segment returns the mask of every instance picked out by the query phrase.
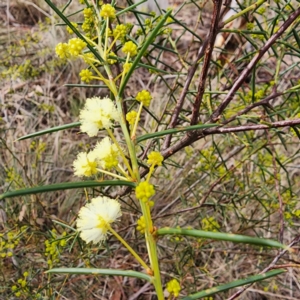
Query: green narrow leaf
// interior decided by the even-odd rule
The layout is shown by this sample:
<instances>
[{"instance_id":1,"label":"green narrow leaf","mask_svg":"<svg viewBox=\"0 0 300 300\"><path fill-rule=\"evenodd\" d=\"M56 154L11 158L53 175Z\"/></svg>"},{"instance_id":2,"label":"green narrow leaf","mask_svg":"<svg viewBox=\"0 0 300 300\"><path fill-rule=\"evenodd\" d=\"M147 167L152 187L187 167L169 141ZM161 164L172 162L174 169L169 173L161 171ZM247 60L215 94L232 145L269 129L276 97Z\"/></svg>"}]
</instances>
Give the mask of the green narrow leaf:
<instances>
[{"instance_id":1,"label":"green narrow leaf","mask_svg":"<svg viewBox=\"0 0 300 300\"><path fill-rule=\"evenodd\" d=\"M286 271L282 269L277 269L279 270L273 270L266 273L252 276L245 279L238 280L222 285L217 286L209 289L204 290L198 293L193 294L183 298L182 300L191 300L198 299L213 295L217 293L231 289L237 287L242 286L267 279L273 277L282 273L286 272Z\"/></svg>"},{"instance_id":2,"label":"green narrow leaf","mask_svg":"<svg viewBox=\"0 0 300 300\"><path fill-rule=\"evenodd\" d=\"M71 123L54 127L50 128L40 131L23 136L17 139L17 141L24 140L30 138L36 137L42 135L55 132L62 130L68 129L80 126L82 124L79 122L73 122L75 123Z\"/></svg>"},{"instance_id":3,"label":"green narrow leaf","mask_svg":"<svg viewBox=\"0 0 300 300\"><path fill-rule=\"evenodd\" d=\"M173 73L168 71L162 70L150 65L141 63L139 63L138 62L137 67L143 67L147 69L151 70L155 72L165 74L182 75L186 75L186 74L175 72ZM122 62L126 62L126 59L122 58L119 58L118 56L118 60Z\"/></svg>"},{"instance_id":4,"label":"green narrow leaf","mask_svg":"<svg viewBox=\"0 0 300 300\"><path fill-rule=\"evenodd\" d=\"M202 42L202 38L198 35L192 30L182 22L174 17L174 16L171 15L170 17L171 17L173 21L182 27L189 32L196 38L201 42Z\"/></svg>"},{"instance_id":5,"label":"green narrow leaf","mask_svg":"<svg viewBox=\"0 0 300 300\"><path fill-rule=\"evenodd\" d=\"M300 39L298 34L296 30L294 29L293 28L292 32L296 41L298 45L298 48L300 48Z\"/></svg>"},{"instance_id":6,"label":"green narrow leaf","mask_svg":"<svg viewBox=\"0 0 300 300\"><path fill-rule=\"evenodd\" d=\"M205 238L209 239L216 240L230 241L236 243L243 243L264 246L274 247L286 249L286 246L274 240L253 237L235 234L216 232L206 231L191 229L183 229L171 228L165 227L167 228L162 228L157 230L157 235L179 235L190 236L200 238Z\"/></svg>"},{"instance_id":7,"label":"green narrow leaf","mask_svg":"<svg viewBox=\"0 0 300 300\"><path fill-rule=\"evenodd\" d=\"M181 132L196 130L205 129L213 127L221 126L218 124L202 124L200 125L196 125L184 127L180 128L180 127L172 129L168 129L163 131L147 134L141 136L137 138L137 143L138 143L145 140L153 138L156 138L170 134L173 134Z\"/></svg>"},{"instance_id":8,"label":"green narrow leaf","mask_svg":"<svg viewBox=\"0 0 300 300\"><path fill-rule=\"evenodd\" d=\"M67 182L49 185L33 187L32 188L28 188L12 191L7 192L0 195L0 200L6 198L7 198L26 195L40 193L62 190L70 189L85 188L105 186L128 186L133 188L136 186L135 183L127 181L115 180L111 180L107 181L91 181L71 182Z\"/></svg>"},{"instance_id":9,"label":"green narrow leaf","mask_svg":"<svg viewBox=\"0 0 300 300\"><path fill-rule=\"evenodd\" d=\"M133 62L131 67L125 77L119 90L119 94L120 96L123 95L124 90L131 75L147 49L150 44L151 44L159 30L164 24L165 22L172 12L171 10L164 15L158 23L157 25L151 33L150 35L144 43L142 47L138 53L137 56Z\"/></svg>"},{"instance_id":10,"label":"green narrow leaf","mask_svg":"<svg viewBox=\"0 0 300 300\"><path fill-rule=\"evenodd\" d=\"M134 9L141 4L147 1L148 0L143 0L139 1L139 2L129 6L122 10L117 13L116 12L116 16L119 16L126 12L130 11Z\"/></svg>"},{"instance_id":11,"label":"green narrow leaf","mask_svg":"<svg viewBox=\"0 0 300 300\"><path fill-rule=\"evenodd\" d=\"M57 273L72 274L101 275L116 276L133 277L138 278L149 281L150 283L153 279L148 275L147 274L135 271L127 270L102 269L84 268L55 268L47 271L44 273Z\"/></svg>"}]
</instances>

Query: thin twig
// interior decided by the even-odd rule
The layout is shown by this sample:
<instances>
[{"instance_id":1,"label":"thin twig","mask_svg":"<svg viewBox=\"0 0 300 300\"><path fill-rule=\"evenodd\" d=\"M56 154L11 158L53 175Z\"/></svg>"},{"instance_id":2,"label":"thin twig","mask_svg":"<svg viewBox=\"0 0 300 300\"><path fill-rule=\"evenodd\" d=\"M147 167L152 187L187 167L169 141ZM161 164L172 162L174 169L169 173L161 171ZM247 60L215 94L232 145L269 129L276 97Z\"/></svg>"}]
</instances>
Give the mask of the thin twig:
<instances>
[{"instance_id":1,"label":"thin twig","mask_svg":"<svg viewBox=\"0 0 300 300\"><path fill-rule=\"evenodd\" d=\"M208 38L208 44L205 50L205 54L202 69L200 76L197 95L196 96L195 102L193 106L191 120L189 124L194 125L198 123L199 114L199 110L201 105L205 89L206 80L210 64L215 41L217 34L219 30L219 17L222 4L222 0L214 0L214 8L210 31Z\"/></svg>"},{"instance_id":2,"label":"thin twig","mask_svg":"<svg viewBox=\"0 0 300 300\"><path fill-rule=\"evenodd\" d=\"M189 69L185 83L178 100L172 114L171 120L169 125L168 128L175 128L175 125L176 127L178 121L178 117L180 113L185 99L189 89L189 87L196 71L199 65L201 59L204 55L208 42L208 39L206 39L201 46L198 52L198 54L194 63ZM170 146L170 143L172 135L168 135L166 138L162 147L162 149L165 149Z\"/></svg>"},{"instance_id":3,"label":"thin twig","mask_svg":"<svg viewBox=\"0 0 300 300\"><path fill-rule=\"evenodd\" d=\"M267 138L268 140L268 144L271 149L272 161L274 172L273 176L274 176L275 189L277 194L279 205L279 217L280 221L279 240L282 244L283 243L284 225L283 201L280 190L279 173L277 167L276 159L275 154L276 156L276 151L274 146L272 143L269 131L266 131Z\"/></svg>"},{"instance_id":4,"label":"thin twig","mask_svg":"<svg viewBox=\"0 0 300 300\"><path fill-rule=\"evenodd\" d=\"M203 42L198 51L198 53L194 63L193 63L188 71L187 77L182 90L175 107L173 111L170 123L168 127L169 128L175 128L178 122L178 117L180 113L191 83L195 73L200 63L201 59L205 54L208 48L211 41L212 36L210 32ZM166 138L162 147L162 149L165 149L170 146L172 135L168 135ZM213 28L215 29L219 28L219 30L221 29L219 25L220 24L218 24L217 28ZM221 5L221 0L220 2L220 7Z\"/></svg>"},{"instance_id":5,"label":"thin twig","mask_svg":"<svg viewBox=\"0 0 300 300\"><path fill-rule=\"evenodd\" d=\"M245 69L237 79L229 92L223 101L210 117L207 123L214 123L217 121L224 110L232 100L236 92L250 73L254 67L266 52L295 20L300 14L300 7L295 12L291 14L281 27L267 42L261 49L258 53L251 61ZM165 146L169 144L164 143L163 156L166 158L172 155L177 152L181 149L204 137L206 134L201 132L196 136L195 134L191 135L186 135L179 141L173 145L166 149ZM205 130L206 133L212 133L214 134L219 133L223 133L243 131L248 129L241 127L240 130L230 131L230 129L224 129L223 131L214 129L209 130ZM267 129L262 127L262 128L254 127L249 130L256 130Z\"/></svg>"},{"instance_id":6,"label":"thin twig","mask_svg":"<svg viewBox=\"0 0 300 300\"><path fill-rule=\"evenodd\" d=\"M258 62L269 49L276 41L288 28L297 18L300 14L300 7L295 12L291 14L278 30L266 43L259 51L236 80L232 87L223 101L213 113L209 119L208 123L217 121L222 113L232 100L234 96L237 91L241 86L248 76L252 70Z\"/></svg>"},{"instance_id":7,"label":"thin twig","mask_svg":"<svg viewBox=\"0 0 300 300\"><path fill-rule=\"evenodd\" d=\"M264 130L274 128L288 127L298 125L300 125L300 119L295 119L293 120L289 120L279 121L267 124L267 125L263 124L247 125L249 124L238 126L228 127L222 128L224 127L217 127L206 129L202 131L197 135L189 136L185 136L178 142L162 152L165 159L169 157L183 148L191 144L195 141L200 139L206 136L214 134L221 134L239 132L255 130L255 131L260 130Z\"/></svg>"},{"instance_id":8,"label":"thin twig","mask_svg":"<svg viewBox=\"0 0 300 300\"><path fill-rule=\"evenodd\" d=\"M285 249L281 251L265 269L261 272L258 274L263 274L272 269L276 268L276 264L283 255L291 248L296 244L300 242L300 235L299 235L288 245L288 249ZM229 298L226 300L231 300L235 299L251 286L252 286L252 284L248 284L250 285L245 286Z\"/></svg>"},{"instance_id":9,"label":"thin twig","mask_svg":"<svg viewBox=\"0 0 300 300\"><path fill-rule=\"evenodd\" d=\"M293 120L287 120L274 122L265 124L245 125L229 127L225 127L211 128L207 130L199 135L200 137L204 135L205 136L213 134L220 134L229 133L240 132L252 130L258 131L256 130L262 130L274 128L286 127L298 125L300 124L300 119L295 119Z\"/></svg>"},{"instance_id":10,"label":"thin twig","mask_svg":"<svg viewBox=\"0 0 300 300\"><path fill-rule=\"evenodd\" d=\"M260 106L268 104L270 101L278 97L283 95L284 94L280 92L276 92L274 87L274 89L271 94L267 97L261 100L246 107L242 110L228 119L222 122L222 125L225 125L235 120L237 117L242 115L245 114L250 111L254 108Z\"/></svg>"}]
</instances>

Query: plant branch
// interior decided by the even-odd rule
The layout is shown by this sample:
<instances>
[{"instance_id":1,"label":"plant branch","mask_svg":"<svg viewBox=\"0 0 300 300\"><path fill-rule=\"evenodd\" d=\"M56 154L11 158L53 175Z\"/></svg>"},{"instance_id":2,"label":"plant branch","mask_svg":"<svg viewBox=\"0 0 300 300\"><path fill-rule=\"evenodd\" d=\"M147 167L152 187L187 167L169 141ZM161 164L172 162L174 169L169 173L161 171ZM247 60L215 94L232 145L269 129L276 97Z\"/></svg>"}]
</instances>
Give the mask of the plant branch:
<instances>
[{"instance_id":1,"label":"plant branch","mask_svg":"<svg viewBox=\"0 0 300 300\"><path fill-rule=\"evenodd\" d=\"M279 233L279 240L282 244L283 243L284 231L285 226L284 217L284 213L283 200L280 189L280 177L277 166L276 157L276 150L271 140L270 133L269 131L266 131L267 138L268 142L268 144L271 149L270 153L272 157L272 163L274 171L274 180L275 190L277 194L279 205L279 226L280 224Z\"/></svg>"},{"instance_id":2,"label":"plant branch","mask_svg":"<svg viewBox=\"0 0 300 300\"><path fill-rule=\"evenodd\" d=\"M187 77L182 90L175 107L172 114L171 120L169 124L168 128L175 128L178 122L178 117L180 113L191 83L195 73L200 63L201 59L205 54L205 53L208 48L212 37L211 32L209 34L203 42L198 51L197 57L196 57L195 61L188 71ZM162 149L165 149L170 146L172 135L168 135L166 138L162 147ZM217 32L217 28L221 29L221 26L218 25L215 29ZM220 2L220 7L221 5L221 0Z\"/></svg>"},{"instance_id":3,"label":"plant branch","mask_svg":"<svg viewBox=\"0 0 300 300\"><path fill-rule=\"evenodd\" d=\"M248 124L239 126L225 127L216 127L204 130L199 132L198 135L187 136L187 135L175 144L161 152L165 159L169 157L184 147L188 146L195 141L200 139L206 136L214 134L223 134L230 133L247 131L254 130L264 130L272 128L276 128L293 126L300 125L300 119L289 120L279 121L271 123L266 124L260 124L250 125Z\"/></svg>"},{"instance_id":4,"label":"plant branch","mask_svg":"<svg viewBox=\"0 0 300 300\"><path fill-rule=\"evenodd\" d=\"M285 253L289 251L289 249L293 247L295 245L300 242L300 235L298 235L288 246L288 248L281 251L279 253L273 260L268 267L265 268L260 274L266 273L268 271L272 269L276 269L276 264L279 260ZM252 284L248 284L250 285L245 286L229 298L226 300L231 300L235 299L251 286L252 286Z\"/></svg>"},{"instance_id":5,"label":"plant branch","mask_svg":"<svg viewBox=\"0 0 300 300\"><path fill-rule=\"evenodd\" d=\"M211 59L215 41L217 34L219 30L219 16L222 4L222 0L214 0L214 8L210 31L208 38L208 43L205 52L204 60L199 82L197 95L196 96L195 102L193 106L191 120L189 124L194 125L198 123L199 114L199 110L202 102L204 91L205 93L205 85Z\"/></svg>"},{"instance_id":6,"label":"plant branch","mask_svg":"<svg viewBox=\"0 0 300 300\"><path fill-rule=\"evenodd\" d=\"M217 121L222 113L228 105L232 100L237 90L239 89L254 67L263 56L268 50L276 41L288 28L296 19L300 14L300 8L299 8L292 13L279 29L266 43L258 52L248 65L236 80L232 87L225 98L219 106L213 113L207 122L209 123L213 123Z\"/></svg>"},{"instance_id":7,"label":"plant branch","mask_svg":"<svg viewBox=\"0 0 300 300\"><path fill-rule=\"evenodd\" d=\"M285 93L278 92L274 89L270 95L264 99L261 100L246 107L233 116L226 120L222 122L222 125L225 125L235 120L237 117L242 115L245 114L250 111L254 108L260 106L268 104L269 102L270 101L278 97L283 95Z\"/></svg>"},{"instance_id":8,"label":"plant branch","mask_svg":"<svg viewBox=\"0 0 300 300\"><path fill-rule=\"evenodd\" d=\"M203 42L203 44L200 48L197 55L196 60L189 70L187 76L185 83L178 100L172 114L171 120L169 124L168 128L175 128L178 122L178 117L180 113L185 99L189 89L189 87L196 71L199 65L201 58L204 56L205 50L207 46L209 41L208 38ZM170 146L170 143L172 136L171 134L166 137L162 149L165 149Z\"/></svg>"}]
</instances>

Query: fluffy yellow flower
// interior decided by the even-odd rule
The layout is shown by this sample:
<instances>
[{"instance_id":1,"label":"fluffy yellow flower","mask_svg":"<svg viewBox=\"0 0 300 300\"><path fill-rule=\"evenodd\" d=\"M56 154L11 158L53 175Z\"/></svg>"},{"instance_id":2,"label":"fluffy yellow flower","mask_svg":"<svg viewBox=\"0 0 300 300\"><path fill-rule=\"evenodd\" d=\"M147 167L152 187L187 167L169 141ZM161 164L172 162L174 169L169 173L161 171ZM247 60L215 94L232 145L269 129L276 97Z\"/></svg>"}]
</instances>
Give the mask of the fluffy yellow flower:
<instances>
[{"instance_id":1,"label":"fluffy yellow flower","mask_svg":"<svg viewBox=\"0 0 300 300\"><path fill-rule=\"evenodd\" d=\"M114 222L118 218L122 215L120 206L119 202L113 199L106 197L98 197L92 199L91 202L82 207L79 212L77 222L77 228L80 233L81 238L88 243L92 242L95 244L103 241L106 239L110 224Z\"/></svg>"},{"instance_id":2,"label":"fluffy yellow flower","mask_svg":"<svg viewBox=\"0 0 300 300\"><path fill-rule=\"evenodd\" d=\"M144 106L149 106L152 99L152 97L149 91L145 90L143 90L139 92L136 97L136 100L142 103L143 103Z\"/></svg>"},{"instance_id":3,"label":"fluffy yellow flower","mask_svg":"<svg viewBox=\"0 0 300 300\"><path fill-rule=\"evenodd\" d=\"M87 133L91 137L96 136L99 130L105 128L112 128L112 120L118 120L119 116L116 108L112 100L108 98L104 98L102 99L98 97L88 98L83 110L82 109L80 113L81 131Z\"/></svg>"},{"instance_id":4,"label":"fluffy yellow flower","mask_svg":"<svg viewBox=\"0 0 300 300\"><path fill-rule=\"evenodd\" d=\"M162 161L164 160L163 156L158 152L152 151L153 152L149 153L147 162L149 165L160 166L162 165Z\"/></svg>"},{"instance_id":5,"label":"fluffy yellow flower","mask_svg":"<svg viewBox=\"0 0 300 300\"><path fill-rule=\"evenodd\" d=\"M127 33L128 28L127 26L123 24L119 24L119 26L118 24L114 30L113 29L113 34L114 38L117 38L119 40L124 39Z\"/></svg>"},{"instance_id":6,"label":"fluffy yellow flower","mask_svg":"<svg viewBox=\"0 0 300 300\"><path fill-rule=\"evenodd\" d=\"M83 69L79 74L79 75L81 79L81 81L89 83L92 80L93 74L89 69Z\"/></svg>"},{"instance_id":7,"label":"fluffy yellow flower","mask_svg":"<svg viewBox=\"0 0 300 300\"><path fill-rule=\"evenodd\" d=\"M91 152L90 153L82 152L78 154L77 158L73 163L74 170L74 174L77 176L84 176L89 177L97 173L97 163L95 155Z\"/></svg>"},{"instance_id":8,"label":"fluffy yellow flower","mask_svg":"<svg viewBox=\"0 0 300 300\"><path fill-rule=\"evenodd\" d=\"M131 57L137 55L137 46L131 41L129 41L125 43L122 49L122 52L126 54L130 54Z\"/></svg>"},{"instance_id":9,"label":"fluffy yellow flower","mask_svg":"<svg viewBox=\"0 0 300 300\"><path fill-rule=\"evenodd\" d=\"M95 62L95 58L94 54L90 53L84 53L82 56L83 59L85 63L89 64L93 64Z\"/></svg>"},{"instance_id":10,"label":"fluffy yellow flower","mask_svg":"<svg viewBox=\"0 0 300 300\"><path fill-rule=\"evenodd\" d=\"M75 57L78 56L87 45L85 42L78 38L71 38L68 43L69 49L69 53L73 56Z\"/></svg>"},{"instance_id":11,"label":"fluffy yellow flower","mask_svg":"<svg viewBox=\"0 0 300 300\"><path fill-rule=\"evenodd\" d=\"M106 137L99 142L98 142L94 150L93 151L94 156L97 158L99 164L102 168L103 169L109 169L113 168L117 166L119 162L118 157L119 159L119 151L116 145L111 143L110 138Z\"/></svg>"},{"instance_id":12,"label":"fluffy yellow flower","mask_svg":"<svg viewBox=\"0 0 300 300\"><path fill-rule=\"evenodd\" d=\"M138 199L144 202L147 202L151 196L152 197L155 193L155 191L154 186L146 181L142 182L140 182L138 186L136 188L136 195L137 199Z\"/></svg>"},{"instance_id":13,"label":"fluffy yellow flower","mask_svg":"<svg viewBox=\"0 0 300 300\"><path fill-rule=\"evenodd\" d=\"M169 293L174 295L176 297L180 296L179 295L179 293L181 289L179 282L175 279L173 279L167 283L166 287Z\"/></svg>"},{"instance_id":14,"label":"fluffy yellow flower","mask_svg":"<svg viewBox=\"0 0 300 300\"><path fill-rule=\"evenodd\" d=\"M130 125L134 125L137 117L137 112L132 110L133 111L128 112L126 115L126 119ZM140 118L139 119L140 121Z\"/></svg>"},{"instance_id":15,"label":"fluffy yellow flower","mask_svg":"<svg viewBox=\"0 0 300 300\"><path fill-rule=\"evenodd\" d=\"M139 232L140 231L141 234L144 234L145 232L146 226L144 216L142 216L138 219L136 228Z\"/></svg>"},{"instance_id":16,"label":"fluffy yellow flower","mask_svg":"<svg viewBox=\"0 0 300 300\"><path fill-rule=\"evenodd\" d=\"M113 7L109 4L105 4L101 6L100 16L104 18L109 18L114 19L116 17L115 8Z\"/></svg>"},{"instance_id":17,"label":"fluffy yellow flower","mask_svg":"<svg viewBox=\"0 0 300 300\"><path fill-rule=\"evenodd\" d=\"M57 45L55 49L57 56L61 58L62 59L66 59L70 57L72 55L69 52L69 45L66 43L61 43L57 44Z\"/></svg>"},{"instance_id":18,"label":"fluffy yellow flower","mask_svg":"<svg viewBox=\"0 0 300 300\"><path fill-rule=\"evenodd\" d=\"M67 31L69 34L73 34L74 33L72 29L68 26L67 27ZM71 22L72 25L77 29L78 28L78 24L74 22Z\"/></svg>"},{"instance_id":19,"label":"fluffy yellow flower","mask_svg":"<svg viewBox=\"0 0 300 300\"><path fill-rule=\"evenodd\" d=\"M91 18L92 17L94 13L92 8L85 8L83 11L84 18Z\"/></svg>"},{"instance_id":20,"label":"fluffy yellow flower","mask_svg":"<svg viewBox=\"0 0 300 300\"><path fill-rule=\"evenodd\" d=\"M128 72L130 69L132 65L132 63L124 63L123 68L123 70L124 74L128 73Z\"/></svg>"}]
</instances>

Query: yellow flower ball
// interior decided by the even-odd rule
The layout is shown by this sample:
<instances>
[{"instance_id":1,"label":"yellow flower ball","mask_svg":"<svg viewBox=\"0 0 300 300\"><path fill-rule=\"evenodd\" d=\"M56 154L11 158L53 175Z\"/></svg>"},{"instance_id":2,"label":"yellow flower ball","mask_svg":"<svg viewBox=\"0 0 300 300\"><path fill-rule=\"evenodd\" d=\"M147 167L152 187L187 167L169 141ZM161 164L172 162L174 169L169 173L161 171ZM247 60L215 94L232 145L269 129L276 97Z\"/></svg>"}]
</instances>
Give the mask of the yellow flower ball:
<instances>
[{"instance_id":1,"label":"yellow flower ball","mask_svg":"<svg viewBox=\"0 0 300 300\"><path fill-rule=\"evenodd\" d=\"M105 4L101 6L100 16L104 18L109 18L114 19L116 17L115 8L113 7L109 4Z\"/></svg>"},{"instance_id":2,"label":"yellow flower ball","mask_svg":"<svg viewBox=\"0 0 300 300\"><path fill-rule=\"evenodd\" d=\"M122 52L126 54L129 54L131 58L132 57L136 55L137 55L137 48L136 44L135 44L131 41L127 41L129 42L126 42L122 48Z\"/></svg>"},{"instance_id":3,"label":"yellow flower ball","mask_svg":"<svg viewBox=\"0 0 300 300\"><path fill-rule=\"evenodd\" d=\"M136 195L137 199L138 199L144 202L147 202L151 196L155 195L155 191L154 186L146 181L143 182L140 182L138 186L136 188Z\"/></svg>"},{"instance_id":4,"label":"yellow flower ball","mask_svg":"<svg viewBox=\"0 0 300 300\"><path fill-rule=\"evenodd\" d=\"M147 107L149 106L152 99L152 97L149 91L145 90L143 90L139 92L136 97L136 100L142 103L143 103L143 105Z\"/></svg>"},{"instance_id":5,"label":"yellow flower ball","mask_svg":"<svg viewBox=\"0 0 300 300\"><path fill-rule=\"evenodd\" d=\"M81 238L88 243L91 242L96 243L104 241L106 239L110 224L114 222L118 218L122 215L121 211L121 207L118 201L111 199L107 197L99 197L91 199L91 202L82 207L79 212L77 222L77 228L80 233Z\"/></svg>"}]
</instances>

